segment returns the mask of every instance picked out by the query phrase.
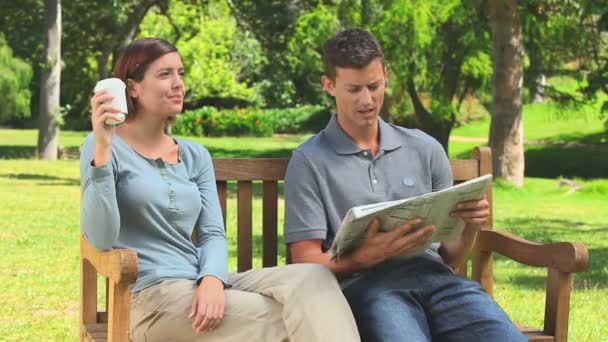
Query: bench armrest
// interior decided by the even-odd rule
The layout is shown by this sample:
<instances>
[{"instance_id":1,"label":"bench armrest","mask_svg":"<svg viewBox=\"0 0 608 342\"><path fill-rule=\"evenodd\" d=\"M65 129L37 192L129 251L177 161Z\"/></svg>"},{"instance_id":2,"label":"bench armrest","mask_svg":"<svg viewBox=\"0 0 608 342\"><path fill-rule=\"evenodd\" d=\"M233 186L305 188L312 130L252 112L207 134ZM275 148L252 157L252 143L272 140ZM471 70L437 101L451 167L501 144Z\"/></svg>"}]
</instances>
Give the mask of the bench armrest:
<instances>
[{"instance_id":1,"label":"bench armrest","mask_svg":"<svg viewBox=\"0 0 608 342\"><path fill-rule=\"evenodd\" d=\"M561 242L546 244L535 243L509 233L490 230L480 230L477 243L481 251L496 252L516 261L530 266L545 267L553 268L565 273L572 273L584 271L588 263L588 251L584 244L576 242Z\"/></svg>"},{"instance_id":2,"label":"bench armrest","mask_svg":"<svg viewBox=\"0 0 608 342\"><path fill-rule=\"evenodd\" d=\"M114 249L107 251L99 251L94 247L81 235L81 248L82 258L87 260L91 263L98 273L102 274L116 284L121 283L130 284L134 283L137 277L137 254L135 250L129 249Z\"/></svg>"}]
</instances>

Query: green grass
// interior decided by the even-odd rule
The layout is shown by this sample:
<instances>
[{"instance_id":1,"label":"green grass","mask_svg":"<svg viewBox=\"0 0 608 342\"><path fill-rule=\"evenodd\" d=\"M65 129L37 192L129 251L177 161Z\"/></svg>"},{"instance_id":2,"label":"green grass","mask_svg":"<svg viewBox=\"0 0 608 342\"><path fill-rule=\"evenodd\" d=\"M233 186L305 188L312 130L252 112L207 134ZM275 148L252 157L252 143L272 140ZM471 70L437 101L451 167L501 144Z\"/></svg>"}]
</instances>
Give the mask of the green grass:
<instances>
[{"instance_id":1,"label":"green grass","mask_svg":"<svg viewBox=\"0 0 608 342\"><path fill-rule=\"evenodd\" d=\"M543 140L548 140L554 143L558 143L601 133L605 131L603 124L604 120L599 117L599 102L593 105L583 106L579 108L571 107L562 109L559 105L549 102L548 103L532 104L526 104L523 109L524 133L526 141ZM490 125L490 118L486 117L481 120L475 121L463 126L455 128L452 132L452 135L457 136L476 137L487 139ZM608 139L602 141L608 143Z\"/></svg>"},{"instance_id":2,"label":"green grass","mask_svg":"<svg viewBox=\"0 0 608 342\"><path fill-rule=\"evenodd\" d=\"M71 341L77 338L78 315L79 199L78 162L73 160L51 163L35 160L4 160L0 173L0 195L4 202L0 209L0 267L3 271L0 280L0 305L3 309L3 318L0 322L0 336L8 340L62 340ZM605 262L608 257L608 209L608 180L580 181L583 186L574 194L568 194L568 189L558 187L555 179L527 178L525 187L519 190L500 183L495 186L495 229L508 230L535 241L548 242L567 240L584 242L590 250L590 267L588 271L576 275L571 307L570 341L596 341L608 335L608 325L598 323L605 321L600 308L608 306L608 267ZM544 273L539 269L525 268L498 256L495 265L495 297L515 321L540 326L543 315L544 295ZM256 189L257 198L254 204L254 240L255 268L260 266L261 211L258 188ZM235 271L236 214L232 210L228 215L231 271ZM235 204L233 189L229 194L228 207L234 210ZM282 223L282 202L279 207L279 216ZM283 247L280 252L282 261L285 253Z\"/></svg>"},{"instance_id":3,"label":"green grass","mask_svg":"<svg viewBox=\"0 0 608 342\"><path fill-rule=\"evenodd\" d=\"M595 105L565 111L551 103L524 106L524 130L526 138L526 179L524 188L518 189L499 182L494 187L495 229L510 231L536 242L577 241L587 244L590 254L588 270L576 275L571 304L569 337L571 341L600 341L608 337L608 325L602 309L608 306L608 203L608 139ZM50 163L33 159L38 131L0 129L0 256L0 306L3 310L0 321L0 341L52 340L72 341L77 339L79 298L79 190L78 161L66 160ZM495 259L495 296L513 320L531 325L541 326L544 304L544 272L540 269L523 267L498 255ZM261 157L286 156L310 135L286 135L269 138L198 138L194 139L206 146L214 157ZM229 190L228 235L230 254L230 271L236 271L236 222L234 185ZM261 208L259 187L255 186L254 205L254 267L261 266ZM480 120L455 129L452 135L486 139L490 120ZM450 157L468 157L472 148L485 143L451 139L450 144ZM80 145L88 132L61 131L60 145L73 148ZM557 176L569 176L582 185L574 194L567 187L558 187ZM280 243L279 262L284 263L285 248ZM279 227L282 227L283 201L279 205ZM559 80L566 87L572 87L568 81Z\"/></svg>"},{"instance_id":4,"label":"green grass","mask_svg":"<svg viewBox=\"0 0 608 342\"><path fill-rule=\"evenodd\" d=\"M299 135L276 135L262 138L252 137L184 137L198 142L208 148L213 157L288 157L294 149L312 135L310 134L303 134ZM37 134L37 130L28 129L24 130L10 129L0 129L0 159L13 159L32 158L36 155ZM82 143L88 132L65 131L60 131L59 141L59 145L68 148L78 148Z\"/></svg>"},{"instance_id":5,"label":"green grass","mask_svg":"<svg viewBox=\"0 0 608 342\"><path fill-rule=\"evenodd\" d=\"M578 177L587 178L604 178L608 176L608 132L604 125L605 119L600 118L599 112L600 106L607 96L602 96L594 103L576 107L564 107L552 102L537 104L526 104L523 109L525 162L525 176L530 177L548 177L552 178L562 176L570 178ZM481 145L487 145L487 141L491 118L486 117L480 120L473 121L466 125L455 128L452 132L449 148L450 158L465 158L470 156L473 147ZM561 87L573 87L567 83Z\"/></svg>"}]
</instances>

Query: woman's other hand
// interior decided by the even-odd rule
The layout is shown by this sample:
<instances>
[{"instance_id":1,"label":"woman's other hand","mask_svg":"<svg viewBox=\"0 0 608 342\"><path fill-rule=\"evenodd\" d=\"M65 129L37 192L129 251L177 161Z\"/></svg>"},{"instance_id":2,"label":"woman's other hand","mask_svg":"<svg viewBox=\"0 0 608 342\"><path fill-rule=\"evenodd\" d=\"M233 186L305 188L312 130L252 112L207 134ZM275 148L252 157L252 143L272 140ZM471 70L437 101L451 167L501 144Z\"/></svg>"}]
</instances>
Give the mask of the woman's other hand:
<instances>
[{"instance_id":1,"label":"woman's other hand","mask_svg":"<svg viewBox=\"0 0 608 342\"><path fill-rule=\"evenodd\" d=\"M198 287L194 296L189 316L193 321L192 328L198 333L205 331L210 331L216 328L220 323L223 318L225 305L224 285L222 281L213 276L205 276Z\"/></svg>"}]
</instances>

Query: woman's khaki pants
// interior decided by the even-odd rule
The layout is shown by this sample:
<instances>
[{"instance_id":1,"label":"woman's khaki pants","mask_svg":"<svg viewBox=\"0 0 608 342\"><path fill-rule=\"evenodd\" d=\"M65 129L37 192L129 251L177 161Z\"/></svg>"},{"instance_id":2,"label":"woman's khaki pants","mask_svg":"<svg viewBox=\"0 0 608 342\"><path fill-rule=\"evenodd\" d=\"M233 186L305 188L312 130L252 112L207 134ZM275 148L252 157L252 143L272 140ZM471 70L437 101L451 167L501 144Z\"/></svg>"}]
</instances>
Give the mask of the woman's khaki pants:
<instances>
[{"instance_id":1,"label":"woman's khaki pants","mask_svg":"<svg viewBox=\"0 0 608 342\"><path fill-rule=\"evenodd\" d=\"M350 309L333 274L325 266L314 264L294 264L290 265L249 271L231 275L229 282L233 287L225 290L225 313L222 322L213 331L196 334L192 328L192 321L188 317L196 287L195 281L182 279L168 279L134 294L131 303L131 339L136 342L145 341L290 341L300 342L329 341L360 341L357 328Z\"/></svg>"}]
</instances>

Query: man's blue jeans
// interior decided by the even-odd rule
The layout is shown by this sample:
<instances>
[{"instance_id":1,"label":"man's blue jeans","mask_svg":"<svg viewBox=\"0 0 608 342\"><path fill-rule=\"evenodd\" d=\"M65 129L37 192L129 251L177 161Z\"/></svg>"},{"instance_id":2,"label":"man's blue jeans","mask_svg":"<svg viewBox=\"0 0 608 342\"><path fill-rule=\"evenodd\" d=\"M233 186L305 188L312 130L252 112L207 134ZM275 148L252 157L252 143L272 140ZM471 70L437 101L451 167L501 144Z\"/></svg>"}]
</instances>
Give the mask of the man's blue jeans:
<instances>
[{"instance_id":1,"label":"man's blue jeans","mask_svg":"<svg viewBox=\"0 0 608 342\"><path fill-rule=\"evenodd\" d=\"M366 342L383 341L397 342L404 341L526 341L526 337L514 326L506 314L492 298L480 287L478 283L453 273L451 269L442 263L423 257L416 257L408 260L394 260L388 261L362 273L359 277L343 289L355 317L362 340Z\"/></svg>"}]
</instances>

